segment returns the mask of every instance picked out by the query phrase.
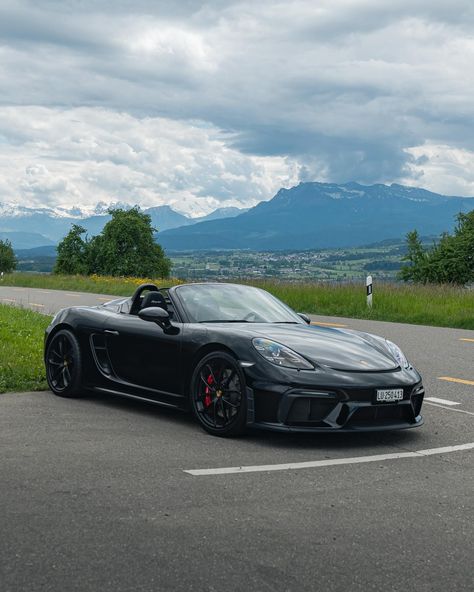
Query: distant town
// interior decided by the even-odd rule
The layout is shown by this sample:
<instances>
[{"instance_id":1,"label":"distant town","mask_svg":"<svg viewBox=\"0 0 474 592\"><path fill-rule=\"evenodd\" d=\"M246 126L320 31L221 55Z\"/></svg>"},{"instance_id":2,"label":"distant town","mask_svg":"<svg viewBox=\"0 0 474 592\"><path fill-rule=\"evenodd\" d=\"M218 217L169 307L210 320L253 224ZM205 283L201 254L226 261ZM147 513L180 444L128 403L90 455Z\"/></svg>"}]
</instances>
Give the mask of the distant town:
<instances>
[{"instance_id":1,"label":"distant town","mask_svg":"<svg viewBox=\"0 0 474 592\"><path fill-rule=\"evenodd\" d=\"M365 247L302 251L270 251L266 252L248 251L222 251L167 253L172 262L171 276L188 280L218 280L264 278L283 279L287 281L348 281L361 278L370 273L375 273L381 279L393 280L401 266L401 259L406 250L405 242L388 241L384 243ZM17 271L50 273L54 267L55 257L33 254L35 250L17 251L18 262Z\"/></svg>"},{"instance_id":2,"label":"distant town","mask_svg":"<svg viewBox=\"0 0 474 592\"><path fill-rule=\"evenodd\" d=\"M406 250L405 243L393 241L389 244L385 244L356 248L301 251L273 252L233 251L192 252L169 255L172 261L172 276L192 280L226 280L234 278L270 278L296 282L303 281L348 281L364 277L369 273L375 273L379 279L394 280L401 266L401 259Z\"/></svg>"}]
</instances>

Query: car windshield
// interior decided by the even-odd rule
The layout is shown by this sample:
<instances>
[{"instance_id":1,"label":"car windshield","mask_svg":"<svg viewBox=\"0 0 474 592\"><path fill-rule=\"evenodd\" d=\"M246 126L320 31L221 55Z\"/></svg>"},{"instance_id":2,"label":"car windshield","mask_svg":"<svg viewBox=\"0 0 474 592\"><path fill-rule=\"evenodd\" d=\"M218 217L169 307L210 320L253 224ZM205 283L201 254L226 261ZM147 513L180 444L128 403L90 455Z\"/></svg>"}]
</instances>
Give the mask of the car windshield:
<instances>
[{"instance_id":1,"label":"car windshield","mask_svg":"<svg viewBox=\"0 0 474 592\"><path fill-rule=\"evenodd\" d=\"M230 284L196 284L180 286L176 289L191 322L232 322L285 323L303 323L302 319L286 305L265 291L254 287Z\"/></svg>"}]
</instances>

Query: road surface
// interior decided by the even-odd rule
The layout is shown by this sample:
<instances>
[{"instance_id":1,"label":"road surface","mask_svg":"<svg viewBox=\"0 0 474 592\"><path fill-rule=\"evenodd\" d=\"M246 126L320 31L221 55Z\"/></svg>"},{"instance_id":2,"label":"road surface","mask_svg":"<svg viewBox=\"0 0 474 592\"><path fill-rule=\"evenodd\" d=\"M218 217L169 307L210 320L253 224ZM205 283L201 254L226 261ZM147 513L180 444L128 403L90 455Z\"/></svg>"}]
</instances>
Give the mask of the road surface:
<instances>
[{"instance_id":1,"label":"road surface","mask_svg":"<svg viewBox=\"0 0 474 592\"><path fill-rule=\"evenodd\" d=\"M464 591L473 589L474 492L474 331L468 331L315 316L313 322L344 325L381 334L398 343L423 374L428 399L424 409L426 424L418 429L391 433L300 435L253 432L243 439L216 439L204 433L188 415L109 396L91 396L74 400L61 399L49 393L0 394L0 525L0 588L2 592L69 591L151 592L164 590L381 591ZM54 294L1 288L0 298L25 299L52 312L67 305L102 303L107 296Z\"/></svg>"}]
</instances>

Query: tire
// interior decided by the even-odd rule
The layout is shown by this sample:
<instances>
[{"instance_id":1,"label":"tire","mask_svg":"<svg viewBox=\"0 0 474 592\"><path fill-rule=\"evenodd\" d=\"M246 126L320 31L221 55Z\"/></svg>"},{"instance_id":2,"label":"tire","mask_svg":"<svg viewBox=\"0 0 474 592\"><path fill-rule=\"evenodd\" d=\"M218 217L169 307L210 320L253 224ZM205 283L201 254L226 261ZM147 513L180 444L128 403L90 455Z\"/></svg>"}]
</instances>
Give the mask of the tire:
<instances>
[{"instance_id":1,"label":"tire","mask_svg":"<svg viewBox=\"0 0 474 592\"><path fill-rule=\"evenodd\" d=\"M217 351L208 354L199 361L195 367L191 381L191 391L190 395L192 411L200 425L209 433L216 436L227 437L242 435L246 430L247 408L246 381L242 370L234 357L225 352Z\"/></svg>"},{"instance_id":2,"label":"tire","mask_svg":"<svg viewBox=\"0 0 474 592\"><path fill-rule=\"evenodd\" d=\"M47 347L45 358L46 376L49 387L54 394L59 396L71 398L81 396L83 393L81 388L82 378L82 357L80 347L76 336L69 330L63 329L54 334Z\"/></svg>"}]
</instances>

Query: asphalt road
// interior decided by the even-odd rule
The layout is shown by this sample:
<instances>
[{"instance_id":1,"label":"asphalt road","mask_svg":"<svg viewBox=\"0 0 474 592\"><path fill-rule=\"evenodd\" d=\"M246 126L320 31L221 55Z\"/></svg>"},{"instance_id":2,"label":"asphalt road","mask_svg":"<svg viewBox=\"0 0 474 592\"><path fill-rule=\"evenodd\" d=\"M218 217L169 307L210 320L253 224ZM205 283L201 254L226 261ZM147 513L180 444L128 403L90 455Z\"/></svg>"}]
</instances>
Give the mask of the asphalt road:
<instances>
[{"instance_id":1,"label":"asphalt road","mask_svg":"<svg viewBox=\"0 0 474 592\"><path fill-rule=\"evenodd\" d=\"M314 316L314 322L345 325L381 334L398 343L422 372L429 399L424 407L425 425L417 429L391 433L302 435L253 432L243 439L226 440L209 437L187 415L104 395L66 401L49 393L0 394L0 591L95 591L228 590L323 591L370 590L463 591L473 589L474 495L473 451L466 446L474 442L474 331L467 331ZM51 308L93 302L94 295L41 294L1 287L0 299L27 297L31 303ZM255 466L254 472L194 475L186 471ZM281 463L293 464L294 469L272 470ZM312 467L297 467L303 462L314 462Z\"/></svg>"},{"instance_id":2,"label":"asphalt road","mask_svg":"<svg viewBox=\"0 0 474 592\"><path fill-rule=\"evenodd\" d=\"M44 314L54 314L62 308L73 306L89 306L101 304L119 297L114 296L81 292L64 291L43 289L2 286L0 282L0 303L20 306L31 309Z\"/></svg>"}]
</instances>

